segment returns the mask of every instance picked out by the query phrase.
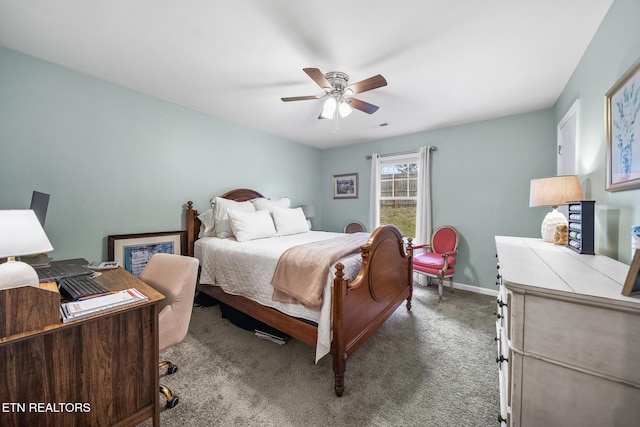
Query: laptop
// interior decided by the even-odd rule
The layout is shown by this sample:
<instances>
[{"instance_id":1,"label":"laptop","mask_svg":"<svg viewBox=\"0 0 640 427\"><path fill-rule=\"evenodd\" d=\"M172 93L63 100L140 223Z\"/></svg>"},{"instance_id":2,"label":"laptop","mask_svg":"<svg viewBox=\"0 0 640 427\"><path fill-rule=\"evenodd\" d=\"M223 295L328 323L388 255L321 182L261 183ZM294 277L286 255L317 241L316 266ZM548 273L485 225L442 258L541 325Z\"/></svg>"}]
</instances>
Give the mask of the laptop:
<instances>
[{"instance_id":1,"label":"laptop","mask_svg":"<svg viewBox=\"0 0 640 427\"><path fill-rule=\"evenodd\" d=\"M63 279L90 275L95 272L85 266L89 263L83 259L70 259L72 260L67 260L52 262L49 266L37 267L35 269L38 275L40 282L46 282L59 281Z\"/></svg>"}]
</instances>

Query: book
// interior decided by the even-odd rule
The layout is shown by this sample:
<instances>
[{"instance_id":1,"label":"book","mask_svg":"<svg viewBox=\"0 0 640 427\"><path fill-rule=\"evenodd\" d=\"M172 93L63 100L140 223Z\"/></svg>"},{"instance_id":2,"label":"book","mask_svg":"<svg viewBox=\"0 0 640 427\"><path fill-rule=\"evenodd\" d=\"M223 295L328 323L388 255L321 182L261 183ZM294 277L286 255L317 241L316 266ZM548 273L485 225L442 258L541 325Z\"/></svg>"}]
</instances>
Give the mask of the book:
<instances>
[{"instance_id":1,"label":"book","mask_svg":"<svg viewBox=\"0 0 640 427\"><path fill-rule=\"evenodd\" d=\"M76 301L61 304L60 308L62 319L64 323L74 320L106 311L141 302L147 301L149 299L135 288L131 288L126 290L104 293L106 294L99 294Z\"/></svg>"}]
</instances>

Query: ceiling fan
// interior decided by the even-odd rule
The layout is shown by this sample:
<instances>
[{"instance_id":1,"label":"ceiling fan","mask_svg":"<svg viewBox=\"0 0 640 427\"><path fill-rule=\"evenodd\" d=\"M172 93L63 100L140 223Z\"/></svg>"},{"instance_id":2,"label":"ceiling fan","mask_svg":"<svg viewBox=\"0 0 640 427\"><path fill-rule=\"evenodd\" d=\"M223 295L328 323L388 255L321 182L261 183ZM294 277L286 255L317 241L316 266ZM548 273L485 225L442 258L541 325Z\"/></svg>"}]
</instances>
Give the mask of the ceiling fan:
<instances>
[{"instance_id":1,"label":"ceiling fan","mask_svg":"<svg viewBox=\"0 0 640 427\"><path fill-rule=\"evenodd\" d=\"M332 118L336 120L338 115L343 118L350 114L353 108L369 114L375 113L379 107L351 96L388 85L386 79L380 74L350 85L348 85L349 77L346 73L335 71L329 72L325 74L316 68L305 68L302 70L321 87L326 93L314 96L308 96L286 97L280 98L285 102L322 99L327 98L324 104L323 110L318 119L328 119Z\"/></svg>"}]
</instances>

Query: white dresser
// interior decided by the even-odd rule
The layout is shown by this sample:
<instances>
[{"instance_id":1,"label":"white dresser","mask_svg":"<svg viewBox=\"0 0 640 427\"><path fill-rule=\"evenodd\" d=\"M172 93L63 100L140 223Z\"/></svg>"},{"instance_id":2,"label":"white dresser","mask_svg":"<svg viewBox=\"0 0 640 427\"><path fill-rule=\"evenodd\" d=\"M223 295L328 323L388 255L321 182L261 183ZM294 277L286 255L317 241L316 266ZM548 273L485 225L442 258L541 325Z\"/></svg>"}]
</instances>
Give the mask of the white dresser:
<instances>
[{"instance_id":1,"label":"white dresser","mask_svg":"<svg viewBox=\"0 0 640 427\"><path fill-rule=\"evenodd\" d=\"M602 255L581 255L567 248L537 239L496 236L498 263L498 280L497 341L502 425L533 427L640 426L640 297L623 297L621 292L629 266Z\"/></svg>"}]
</instances>

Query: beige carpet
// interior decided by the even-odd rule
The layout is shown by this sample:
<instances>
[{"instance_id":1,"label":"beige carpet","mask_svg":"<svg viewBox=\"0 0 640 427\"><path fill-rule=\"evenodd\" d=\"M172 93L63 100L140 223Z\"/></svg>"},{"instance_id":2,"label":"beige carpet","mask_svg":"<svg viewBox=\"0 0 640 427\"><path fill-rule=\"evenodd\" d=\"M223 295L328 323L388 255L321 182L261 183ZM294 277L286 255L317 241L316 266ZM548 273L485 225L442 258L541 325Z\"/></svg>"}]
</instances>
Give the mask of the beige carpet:
<instances>
[{"instance_id":1,"label":"beige carpet","mask_svg":"<svg viewBox=\"0 0 640 427\"><path fill-rule=\"evenodd\" d=\"M259 338L221 318L219 307L194 308L189 334L184 341L161 355L179 365L178 373L161 379L161 383L170 387L181 398L178 407L161 411L161 425L166 426L489 426L496 425L499 409L495 335L495 298L459 290L452 294L445 290L442 303L438 304L437 288L416 286L412 312L401 306L374 337L348 361L345 379L346 388L342 398L334 396L332 367L330 355L314 365L314 349L293 339L283 346Z\"/></svg>"}]
</instances>

